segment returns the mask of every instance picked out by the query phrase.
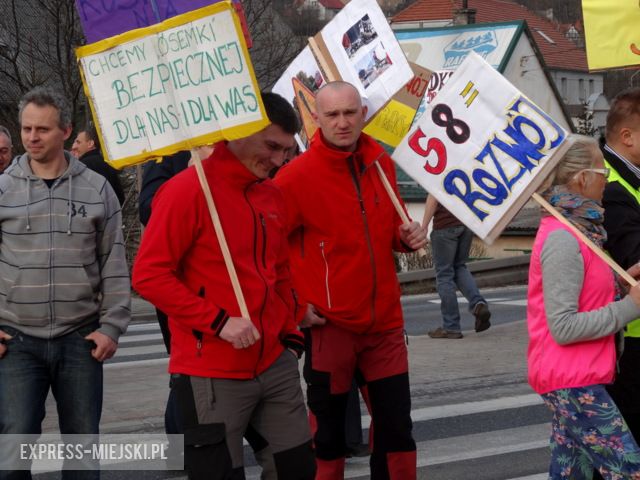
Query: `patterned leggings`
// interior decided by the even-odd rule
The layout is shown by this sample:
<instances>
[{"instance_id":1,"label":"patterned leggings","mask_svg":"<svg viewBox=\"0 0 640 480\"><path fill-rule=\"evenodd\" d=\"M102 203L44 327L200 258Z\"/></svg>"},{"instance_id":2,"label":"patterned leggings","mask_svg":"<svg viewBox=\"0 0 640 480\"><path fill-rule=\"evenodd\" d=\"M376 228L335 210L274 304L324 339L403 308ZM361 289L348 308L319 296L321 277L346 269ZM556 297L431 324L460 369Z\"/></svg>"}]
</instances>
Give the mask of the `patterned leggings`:
<instances>
[{"instance_id":1,"label":"patterned leggings","mask_svg":"<svg viewBox=\"0 0 640 480\"><path fill-rule=\"evenodd\" d=\"M553 413L552 432L550 441L551 461L549 472L549 480L591 480L594 466L606 480L631 479L640 480L640 449L629 430L616 405L602 385L592 385L587 387L560 389L542 395L545 403Z\"/></svg>"}]
</instances>

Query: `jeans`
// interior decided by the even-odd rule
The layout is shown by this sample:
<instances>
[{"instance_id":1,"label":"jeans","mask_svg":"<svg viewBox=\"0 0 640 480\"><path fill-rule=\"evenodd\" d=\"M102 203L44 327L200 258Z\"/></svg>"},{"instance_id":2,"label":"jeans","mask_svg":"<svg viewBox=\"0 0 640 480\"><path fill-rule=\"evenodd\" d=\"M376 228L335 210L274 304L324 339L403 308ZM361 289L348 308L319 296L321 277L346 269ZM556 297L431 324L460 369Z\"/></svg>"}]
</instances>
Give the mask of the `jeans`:
<instances>
[{"instance_id":1,"label":"jeans","mask_svg":"<svg viewBox=\"0 0 640 480\"><path fill-rule=\"evenodd\" d=\"M466 265L473 237L473 233L465 225L431 231L431 245L434 265L436 272L436 278L437 290L441 300L441 312L443 320L443 328L448 331L461 332L460 315L456 292L456 286L468 301L470 312L479 303L487 303L481 295L473 278Z\"/></svg>"},{"instance_id":2,"label":"jeans","mask_svg":"<svg viewBox=\"0 0 640 480\"><path fill-rule=\"evenodd\" d=\"M0 328L13 337L7 344L7 352L0 362L0 434L41 434L41 422L45 416L45 403L50 387L56 401L61 434L98 434L103 394L103 375L102 364L90 356L95 344L83 338L98 327L97 321L64 336L52 339L42 339L22 334L18 330L4 326ZM63 471L63 478L98 478L99 471L69 471ZM30 471L15 471L13 472L0 472L0 479L31 479Z\"/></svg>"}]
</instances>

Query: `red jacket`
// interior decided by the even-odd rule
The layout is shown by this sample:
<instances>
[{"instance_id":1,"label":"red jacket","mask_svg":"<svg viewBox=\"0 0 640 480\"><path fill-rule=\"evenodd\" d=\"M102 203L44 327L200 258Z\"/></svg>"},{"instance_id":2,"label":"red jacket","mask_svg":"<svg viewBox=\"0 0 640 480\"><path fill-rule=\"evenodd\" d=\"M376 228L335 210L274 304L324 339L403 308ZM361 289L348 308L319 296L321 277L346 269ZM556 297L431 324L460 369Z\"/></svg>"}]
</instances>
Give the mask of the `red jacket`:
<instances>
[{"instance_id":1,"label":"red jacket","mask_svg":"<svg viewBox=\"0 0 640 480\"><path fill-rule=\"evenodd\" d=\"M396 176L393 162L383 149L369 136L362 134L356 152L352 153L334 149L326 145L319 129L312 141L309 150L282 168L275 179L286 200L292 273L300 305L310 303L331 322L353 332L359 333L383 331L403 326L399 284L397 280L393 250L408 250L400 241L399 228L401 220L383 186L373 161L378 160L392 185L396 186Z\"/></svg>"},{"instance_id":2,"label":"red jacket","mask_svg":"<svg viewBox=\"0 0 640 480\"><path fill-rule=\"evenodd\" d=\"M153 202L151 219L145 231L133 270L133 287L144 297L168 315L171 334L170 372L214 378L252 378L266 370L281 353L285 345L294 348L302 348L302 338L294 319L294 299L290 283L283 198L270 180L260 181L229 151L224 143L217 144L213 154L203 164L251 317L262 338L250 348L238 350L217 336L229 317L241 315L195 168L186 169L162 186Z\"/></svg>"}]
</instances>

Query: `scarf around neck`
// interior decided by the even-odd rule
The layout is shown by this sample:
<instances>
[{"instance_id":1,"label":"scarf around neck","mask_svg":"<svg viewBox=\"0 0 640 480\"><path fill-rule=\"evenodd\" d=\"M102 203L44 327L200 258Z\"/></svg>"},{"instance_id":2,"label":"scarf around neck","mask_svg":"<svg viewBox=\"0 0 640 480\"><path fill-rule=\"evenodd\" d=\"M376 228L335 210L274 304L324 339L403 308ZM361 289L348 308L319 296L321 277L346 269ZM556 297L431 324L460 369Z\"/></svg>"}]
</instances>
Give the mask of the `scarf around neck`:
<instances>
[{"instance_id":1,"label":"scarf around neck","mask_svg":"<svg viewBox=\"0 0 640 480\"><path fill-rule=\"evenodd\" d=\"M604 210L600 203L596 201L570 191L565 185L555 185L541 195L578 229L599 247L602 248L607 239L607 233L603 226L604 214Z\"/></svg>"}]
</instances>

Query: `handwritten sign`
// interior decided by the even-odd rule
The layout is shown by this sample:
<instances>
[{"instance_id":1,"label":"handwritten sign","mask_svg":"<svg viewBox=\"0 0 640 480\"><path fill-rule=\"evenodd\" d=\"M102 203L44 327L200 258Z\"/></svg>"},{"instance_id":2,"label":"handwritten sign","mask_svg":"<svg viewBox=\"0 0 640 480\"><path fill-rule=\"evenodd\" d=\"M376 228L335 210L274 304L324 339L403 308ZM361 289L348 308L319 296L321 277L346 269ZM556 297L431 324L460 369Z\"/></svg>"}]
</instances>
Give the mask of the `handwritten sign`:
<instances>
[{"instance_id":1,"label":"handwritten sign","mask_svg":"<svg viewBox=\"0 0 640 480\"><path fill-rule=\"evenodd\" d=\"M477 235L490 244L494 240L549 173L566 148L563 143L568 133L557 123L519 91L477 54L471 53L451 77L393 154L393 158L404 170Z\"/></svg>"},{"instance_id":2,"label":"handwritten sign","mask_svg":"<svg viewBox=\"0 0 640 480\"><path fill-rule=\"evenodd\" d=\"M160 24L127 33L77 49L85 89L102 142L105 159L117 168L133 164L195 146L249 135L265 127L268 123L253 70L237 17L229 3L221 2L168 20Z\"/></svg>"},{"instance_id":3,"label":"handwritten sign","mask_svg":"<svg viewBox=\"0 0 640 480\"><path fill-rule=\"evenodd\" d=\"M75 2L87 43L93 43L134 29L146 27L184 13L216 3L222 0L76 0ZM243 9L240 0L234 0L234 6L239 15L248 47L251 48L251 41Z\"/></svg>"},{"instance_id":4,"label":"handwritten sign","mask_svg":"<svg viewBox=\"0 0 640 480\"><path fill-rule=\"evenodd\" d=\"M588 63L590 71L592 70L640 65L640 23L640 3L636 0L619 0L615 2L608 0L583 0L582 2Z\"/></svg>"}]
</instances>

